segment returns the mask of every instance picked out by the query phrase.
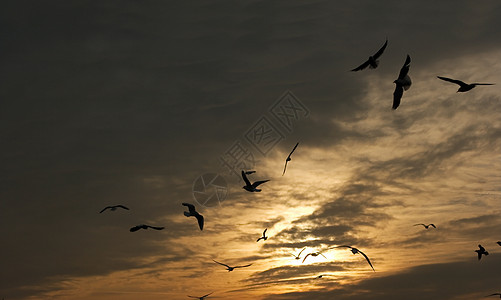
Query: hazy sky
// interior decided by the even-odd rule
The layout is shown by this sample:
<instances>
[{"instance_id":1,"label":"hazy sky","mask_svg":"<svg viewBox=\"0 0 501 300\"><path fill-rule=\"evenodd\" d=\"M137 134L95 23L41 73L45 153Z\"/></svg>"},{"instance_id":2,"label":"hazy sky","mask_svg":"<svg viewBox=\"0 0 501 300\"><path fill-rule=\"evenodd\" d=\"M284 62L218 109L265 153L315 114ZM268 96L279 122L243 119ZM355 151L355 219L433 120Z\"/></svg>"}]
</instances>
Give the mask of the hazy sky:
<instances>
[{"instance_id":1,"label":"hazy sky","mask_svg":"<svg viewBox=\"0 0 501 300\"><path fill-rule=\"evenodd\" d=\"M128 300L186 299L214 292L208 299L479 299L501 290L501 247L496 244L501 238L501 1L485 1L103 1L9 1L0 9L0 164L0 299ZM396 111L391 109L394 83L408 53L412 57L409 74L413 83ZM222 164L224 158L246 157L230 164L238 174L243 167L254 169L250 181L270 179L258 194L242 190L243 182ZM382 46L387 37L389 43L377 69L350 72ZM456 93L457 85L439 80L436 76L498 84L478 87L466 93ZM207 221L201 232L194 218L185 218L182 202L194 203ZM338 245L354 245L370 257L376 272L359 256ZM321 250L325 256L309 257L304 263L291 257L305 247L304 254ZM144 223L166 228L129 233L129 228ZM212 261L252 266L229 272ZM215 173L220 190L208 185L204 195L200 179L209 180ZM282 177L285 158L298 141L299 145ZM98 213L105 206L118 204L131 209ZM477 261L477 244L483 245L490 254ZM437 228L427 230L415 223L436 223ZM266 227L269 240L255 243ZM202 204L208 195L221 195Z\"/></svg>"}]
</instances>

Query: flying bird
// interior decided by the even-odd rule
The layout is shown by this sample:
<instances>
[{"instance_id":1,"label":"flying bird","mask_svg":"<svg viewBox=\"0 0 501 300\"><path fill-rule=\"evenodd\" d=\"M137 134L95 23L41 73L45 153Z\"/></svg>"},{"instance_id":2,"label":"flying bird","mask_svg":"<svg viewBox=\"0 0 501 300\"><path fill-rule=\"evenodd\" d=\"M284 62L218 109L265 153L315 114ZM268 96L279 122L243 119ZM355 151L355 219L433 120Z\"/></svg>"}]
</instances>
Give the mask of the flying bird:
<instances>
[{"instance_id":1,"label":"flying bird","mask_svg":"<svg viewBox=\"0 0 501 300\"><path fill-rule=\"evenodd\" d=\"M257 185L258 187L259 185L269 181L270 180L267 180L257 181L251 184L246 175L244 171L242 170L241 174L243 179L246 184L243 188L244 189L250 192L261 192L261 189L257 189Z\"/></svg>"},{"instance_id":2,"label":"flying bird","mask_svg":"<svg viewBox=\"0 0 501 300\"><path fill-rule=\"evenodd\" d=\"M134 232L139 230L141 229L143 229L148 230L146 229L151 228L157 230L162 230L165 228L163 227L158 227L142 224L135 226L131 228L130 227L130 232Z\"/></svg>"},{"instance_id":3,"label":"flying bird","mask_svg":"<svg viewBox=\"0 0 501 300\"><path fill-rule=\"evenodd\" d=\"M477 251L478 256L478 260L481 260L482 256L482 255L486 255L486 256L490 254L484 249L486 248L482 247L479 243L478 248L479 246L479 250L475 250L476 253Z\"/></svg>"},{"instance_id":4,"label":"flying bird","mask_svg":"<svg viewBox=\"0 0 501 300\"><path fill-rule=\"evenodd\" d=\"M437 227L433 224L430 224L426 225L422 223L418 223L420 224L415 224L412 226L417 226L421 225L425 227L427 230L430 226L434 228L435 228Z\"/></svg>"},{"instance_id":5,"label":"flying bird","mask_svg":"<svg viewBox=\"0 0 501 300\"><path fill-rule=\"evenodd\" d=\"M457 92L466 92L474 88L478 85L495 85L492 83L474 83L468 84L462 81L448 78L440 76L437 76L439 79L453 83L454 83L460 86Z\"/></svg>"},{"instance_id":6,"label":"flying bird","mask_svg":"<svg viewBox=\"0 0 501 300\"><path fill-rule=\"evenodd\" d=\"M303 264L304 262L305 261L307 257L311 255L311 256L315 257L319 255L321 255L325 258L328 259L319 251L316 252L308 253L304 258L302 262Z\"/></svg>"},{"instance_id":7,"label":"flying bird","mask_svg":"<svg viewBox=\"0 0 501 300\"><path fill-rule=\"evenodd\" d=\"M184 215L187 217L189 217L193 216L197 219L200 230L203 230L204 222L204 217L196 211L195 207L193 204L187 203L182 203L182 205L188 207L189 211L184 211Z\"/></svg>"},{"instance_id":8,"label":"flying bird","mask_svg":"<svg viewBox=\"0 0 501 300\"><path fill-rule=\"evenodd\" d=\"M114 206L108 206L101 210L100 213L104 212L105 210L110 209L112 211L114 211L118 209L116 208L121 208L127 210L128 210L130 209L122 205L116 205Z\"/></svg>"},{"instance_id":9,"label":"flying bird","mask_svg":"<svg viewBox=\"0 0 501 300\"><path fill-rule=\"evenodd\" d=\"M268 237L265 235L267 230L267 228L266 228L263 233L262 237L258 238L256 242L259 242L262 238L265 242L266 241Z\"/></svg>"},{"instance_id":10,"label":"flying bird","mask_svg":"<svg viewBox=\"0 0 501 300\"><path fill-rule=\"evenodd\" d=\"M210 293L200 297L192 296L188 295L188 297L193 298L200 299L198 300L203 300L213 293L213 292Z\"/></svg>"},{"instance_id":11,"label":"flying bird","mask_svg":"<svg viewBox=\"0 0 501 300\"><path fill-rule=\"evenodd\" d=\"M282 176L285 174L287 165L288 162L291 161L291 156L293 152L294 152L297 147L299 143L299 142L297 143L296 144L292 150L289 154L287 158L286 159L284 168Z\"/></svg>"},{"instance_id":12,"label":"flying bird","mask_svg":"<svg viewBox=\"0 0 501 300\"><path fill-rule=\"evenodd\" d=\"M377 60L383 53L387 45L388 41L387 38L384 44L373 56L369 56L368 60L356 68L351 70L352 71L357 71L362 70L370 66L371 69L373 69L377 68L379 61Z\"/></svg>"},{"instance_id":13,"label":"flying bird","mask_svg":"<svg viewBox=\"0 0 501 300\"><path fill-rule=\"evenodd\" d=\"M341 245L343 246L338 246L334 248L343 247L350 248L351 252L354 254L360 253L363 257L364 256L368 263L370 265L374 272L375 272L375 270L368 256L358 249L351 246L345 245Z\"/></svg>"},{"instance_id":14,"label":"flying bird","mask_svg":"<svg viewBox=\"0 0 501 300\"><path fill-rule=\"evenodd\" d=\"M495 293L490 295L484 296L486 297L495 296L499 296L500 299L501 297L501 293Z\"/></svg>"},{"instance_id":15,"label":"flying bird","mask_svg":"<svg viewBox=\"0 0 501 300\"><path fill-rule=\"evenodd\" d=\"M227 268L228 272L230 272L237 268L239 268L248 267L252 265L253 264L251 264L240 266L231 267L225 264L218 262L214 260L212 260L216 263L224 266Z\"/></svg>"},{"instance_id":16,"label":"flying bird","mask_svg":"<svg viewBox=\"0 0 501 300\"><path fill-rule=\"evenodd\" d=\"M297 261L299 258L300 260L300 256L302 252L307 248L305 246L299 253L297 256L291 253L291 255L293 255Z\"/></svg>"},{"instance_id":17,"label":"flying bird","mask_svg":"<svg viewBox=\"0 0 501 300\"><path fill-rule=\"evenodd\" d=\"M397 109L400 104L401 99L404 91L409 89L412 83L410 77L409 78L408 73L410 66L411 59L409 55L408 54L405 62L401 69L398 78L393 82L396 84L395 89L393 95L393 105L392 107L394 110Z\"/></svg>"},{"instance_id":18,"label":"flying bird","mask_svg":"<svg viewBox=\"0 0 501 300\"><path fill-rule=\"evenodd\" d=\"M497 243L500 247L501 245L501 241L498 241Z\"/></svg>"}]
</instances>

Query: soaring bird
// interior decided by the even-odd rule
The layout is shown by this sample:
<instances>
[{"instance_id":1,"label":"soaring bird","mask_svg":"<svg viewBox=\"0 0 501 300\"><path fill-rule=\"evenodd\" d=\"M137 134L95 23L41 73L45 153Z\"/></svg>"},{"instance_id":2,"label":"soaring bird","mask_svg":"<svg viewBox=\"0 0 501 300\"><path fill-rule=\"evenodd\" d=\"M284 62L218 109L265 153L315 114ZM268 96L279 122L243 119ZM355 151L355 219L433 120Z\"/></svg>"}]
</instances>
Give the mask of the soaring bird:
<instances>
[{"instance_id":1,"label":"soaring bird","mask_svg":"<svg viewBox=\"0 0 501 300\"><path fill-rule=\"evenodd\" d=\"M260 192L261 190L262 189L257 189L257 185L258 187L259 185L269 181L270 180L257 181L251 184L246 175L244 171L242 169L241 175L242 173L242 177L246 185L242 188L250 192Z\"/></svg>"},{"instance_id":2,"label":"soaring bird","mask_svg":"<svg viewBox=\"0 0 501 300\"><path fill-rule=\"evenodd\" d=\"M486 248L482 247L479 243L478 248L479 246L479 250L475 250L476 253L477 251L478 256L478 260L481 260L482 256L482 254L487 256L488 255L490 254L484 249Z\"/></svg>"},{"instance_id":3,"label":"soaring bird","mask_svg":"<svg viewBox=\"0 0 501 300\"><path fill-rule=\"evenodd\" d=\"M299 142L297 143L296 144L292 150L289 154L287 158L286 159L286 160L282 176L285 174L287 165L288 162L291 161L291 156L293 152L294 152L297 147L299 143Z\"/></svg>"},{"instance_id":4,"label":"soaring bird","mask_svg":"<svg viewBox=\"0 0 501 300\"><path fill-rule=\"evenodd\" d=\"M130 227L130 232L134 232L139 230L141 229L143 229L148 230L146 229L151 228L157 230L162 230L165 228L163 227L158 227L142 224L135 226L131 228Z\"/></svg>"},{"instance_id":5,"label":"soaring bird","mask_svg":"<svg viewBox=\"0 0 501 300\"><path fill-rule=\"evenodd\" d=\"M213 292L210 293L200 297L192 296L188 295L188 297L193 298L200 299L198 300L203 300L213 293Z\"/></svg>"},{"instance_id":6,"label":"soaring bird","mask_svg":"<svg viewBox=\"0 0 501 300\"><path fill-rule=\"evenodd\" d=\"M252 265L253 264L251 264L240 266L231 267L225 264L218 262L214 260L212 260L216 263L224 266L227 268L228 272L230 272L237 268L239 268L248 267Z\"/></svg>"},{"instance_id":7,"label":"soaring bird","mask_svg":"<svg viewBox=\"0 0 501 300\"><path fill-rule=\"evenodd\" d=\"M474 88L478 85L495 85L492 83L474 83L468 84L462 81L448 78L440 76L437 76L439 79L453 83L454 83L460 86L457 92L466 92Z\"/></svg>"},{"instance_id":8,"label":"soaring bird","mask_svg":"<svg viewBox=\"0 0 501 300\"><path fill-rule=\"evenodd\" d=\"M266 228L263 233L262 237L258 238L256 242L259 242L262 238L265 242L266 241L268 237L265 235L267 230L267 228Z\"/></svg>"},{"instance_id":9,"label":"soaring bird","mask_svg":"<svg viewBox=\"0 0 501 300\"><path fill-rule=\"evenodd\" d=\"M354 254L360 253L363 257L364 256L367 261L375 273L375 269L374 269L372 264L368 256L358 249L351 246L345 245L341 245L343 246L338 246L334 248L343 247L350 248L351 252Z\"/></svg>"},{"instance_id":10,"label":"soaring bird","mask_svg":"<svg viewBox=\"0 0 501 300\"><path fill-rule=\"evenodd\" d=\"M305 246L299 253L298 255L295 255L291 253L291 255L293 255L294 256L296 260L300 259L300 256L302 252L307 248Z\"/></svg>"},{"instance_id":11,"label":"soaring bird","mask_svg":"<svg viewBox=\"0 0 501 300\"><path fill-rule=\"evenodd\" d=\"M493 293L493 294L485 296L486 297L495 296L499 296L500 299L501 297L501 293Z\"/></svg>"},{"instance_id":12,"label":"soaring bird","mask_svg":"<svg viewBox=\"0 0 501 300\"><path fill-rule=\"evenodd\" d=\"M397 109L400 104L401 99L404 91L409 89L412 83L410 77L409 78L408 73L410 66L411 59L409 55L408 54L405 62L401 69L398 78L393 82L396 84L395 89L393 95L393 105L392 107L394 110Z\"/></svg>"},{"instance_id":13,"label":"soaring bird","mask_svg":"<svg viewBox=\"0 0 501 300\"><path fill-rule=\"evenodd\" d=\"M315 257L319 255L321 255L325 258L328 259L319 251L316 252L308 253L304 258L302 262L303 264L304 262L305 261L307 257L311 255L311 256Z\"/></svg>"},{"instance_id":14,"label":"soaring bird","mask_svg":"<svg viewBox=\"0 0 501 300\"><path fill-rule=\"evenodd\" d=\"M418 223L420 224L415 224L412 226L417 226L421 225L425 227L427 230L431 225L433 228L437 228L436 227L435 225L431 223L431 224L426 225L422 223Z\"/></svg>"},{"instance_id":15,"label":"soaring bird","mask_svg":"<svg viewBox=\"0 0 501 300\"><path fill-rule=\"evenodd\" d=\"M195 216L198 221L198 223L200 230L203 230L204 222L204 217L196 211L195 207L193 204L187 203L182 203L182 205L188 207L189 211L184 211L184 215L187 217Z\"/></svg>"},{"instance_id":16,"label":"soaring bird","mask_svg":"<svg viewBox=\"0 0 501 300\"><path fill-rule=\"evenodd\" d=\"M116 208L121 208L127 210L128 210L130 209L122 205L116 205L114 206L108 206L101 210L100 213L104 212L105 210L110 209L112 211L114 211L118 209Z\"/></svg>"},{"instance_id":17,"label":"soaring bird","mask_svg":"<svg viewBox=\"0 0 501 300\"><path fill-rule=\"evenodd\" d=\"M370 66L371 69L373 69L377 68L379 62L377 59L382 55L387 45L388 41L387 38L384 44L373 56L369 56L368 60L356 68L351 70L352 71L357 71L362 70Z\"/></svg>"}]
</instances>

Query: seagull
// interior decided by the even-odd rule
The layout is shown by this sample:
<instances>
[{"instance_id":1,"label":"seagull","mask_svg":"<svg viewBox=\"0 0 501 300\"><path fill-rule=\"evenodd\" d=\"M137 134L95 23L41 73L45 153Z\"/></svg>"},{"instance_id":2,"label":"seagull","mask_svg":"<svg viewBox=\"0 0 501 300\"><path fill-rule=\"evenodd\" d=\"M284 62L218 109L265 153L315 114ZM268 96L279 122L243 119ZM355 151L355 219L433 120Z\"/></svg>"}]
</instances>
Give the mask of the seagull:
<instances>
[{"instance_id":1,"label":"seagull","mask_svg":"<svg viewBox=\"0 0 501 300\"><path fill-rule=\"evenodd\" d=\"M200 299L198 300L203 300L213 293L213 292L210 293L200 297L192 296L188 295L188 297L193 298Z\"/></svg>"},{"instance_id":2,"label":"seagull","mask_svg":"<svg viewBox=\"0 0 501 300\"><path fill-rule=\"evenodd\" d=\"M311 255L311 256L315 257L319 255L321 255L325 258L328 259L319 251L316 252L308 253L304 258L302 262L303 264L304 262L305 261L307 257Z\"/></svg>"},{"instance_id":3,"label":"seagull","mask_svg":"<svg viewBox=\"0 0 501 300\"><path fill-rule=\"evenodd\" d=\"M397 109L400 104L401 99L404 91L409 89L412 83L410 77L407 75L410 67L411 58L408 54L405 62L401 69L398 78L393 82L396 84L395 89L393 95L393 105L392 107L394 110Z\"/></svg>"},{"instance_id":4,"label":"seagull","mask_svg":"<svg viewBox=\"0 0 501 300\"><path fill-rule=\"evenodd\" d=\"M420 224L416 224L412 226L417 226L421 225L425 227L427 230L431 225L434 229L435 228L437 227L433 224L430 224L426 225L422 223L418 223Z\"/></svg>"},{"instance_id":5,"label":"seagull","mask_svg":"<svg viewBox=\"0 0 501 300\"><path fill-rule=\"evenodd\" d=\"M492 83L474 83L468 84L462 81L448 78L440 76L437 76L439 79L457 84L460 86L457 92L466 92L474 88L478 85L495 85Z\"/></svg>"},{"instance_id":6,"label":"seagull","mask_svg":"<svg viewBox=\"0 0 501 300\"><path fill-rule=\"evenodd\" d=\"M259 238L258 238L256 242L259 242L262 238L265 242L266 241L268 237L265 235L267 230L266 228L263 233L263 236Z\"/></svg>"},{"instance_id":7,"label":"seagull","mask_svg":"<svg viewBox=\"0 0 501 300\"><path fill-rule=\"evenodd\" d=\"M291 255L293 255L297 261L299 258L300 260L300 256L302 252L307 248L305 246L299 253L297 256L291 253Z\"/></svg>"},{"instance_id":8,"label":"seagull","mask_svg":"<svg viewBox=\"0 0 501 300\"><path fill-rule=\"evenodd\" d=\"M200 230L203 230L204 222L204 217L196 211L195 207L193 204L187 203L182 203L183 206L187 206L189 210L190 211L184 211L184 215L187 217L195 216L198 221L198 223Z\"/></svg>"},{"instance_id":9,"label":"seagull","mask_svg":"<svg viewBox=\"0 0 501 300\"><path fill-rule=\"evenodd\" d=\"M501 293L495 293L490 295L484 296L486 297L495 296L499 295L499 298L501 298Z\"/></svg>"},{"instance_id":10,"label":"seagull","mask_svg":"<svg viewBox=\"0 0 501 300\"><path fill-rule=\"evenodd\" d=\"M352 71L357 71L362 70L370 66L371 69L373 69L377 68L379 61L376 59L379 58L381 56L387 45L388 41L386 38L386 41L382 47L372 56L369 56L368 60L356 68L351 70Z\"/></svg>"},{"instance_id":11,"label":"seagull","mask_svg":"<svg viewBox=\"0 0 501 300\"><path fill-rule=\"evenodd\" d=\"M289 154L287 158L286 159L285 165L282 176L284 175L286 170L287 164L290 160L291 162L291 156L293 152L294 152L297 147L299 143L300 142L296 143L296 144L292 150Z\"/></svg>"},{"instance_id":12,"label":"seagull","mask_svg":"<svg viewBox=\"0 0 501 300\"><path fill-rule=\"evenodd\" d=\"M360 253L363 257L364 256L367 261L375 273L375 269L373 267L372 263L370 261L369 257L363 253L363 252L358 249L351 246L345 245L341 245L343 246L338 246L334 248L341 247L345 247L350 248L351 252L354 254Z\"/></svg>"},{"instance_id":13,"label":"seagull","mask_svg":"<svg viewBox=\"0 0 501 300\"><path fill-rule=\"evenodd\" d=\"M241 175L242 173L242 177L246 184L243 188L244 189L250 192L261 192L261 189L257 189L257 186L266 182L270 180L257 181L251 184L246 175L244 171L242 169Z\"/></svg>"},{"instance_id":14,"label":"seagull","mask_svg":"<svg viewBox=\"0 0 501 300\"><path fill-rule=\"evenodd\" d=\"M476 253L477 251L478 256L478 260L481 260L482 256L482 254L487 256L488 255L490 254L484 249L486 248L482 247L479 243L478 248L479 246L479 250L475 250Z\"/></svg>"},{"instance_id":15,"label":"seagull","mask_svg":"<svg viewBox=\"0 0 501 300\"><path fill-rule=\"evenodd\" d=\"M251 264L240 266L231 267L225 264L218 262L214 260L212 260L216 263L224 266L227 268L228 272L230 272L237 268L239 268L248 267L252 265L253 264Z\"/></svg>"},{"instance_id":16,"label":"seagull","mask_svg":"<svg viewBox=\"0 0 501 300\"><path fill-rule=\"evenodd\" d=\"M105 210L110 209L112 211L114 211L118 209L116 208L120 208L128 210L130 209L122 205L116 205L114 206L108 206L101 210L100 213L104 212Z\"/></svg>"},{"instance_id":17,"label":"seagull","mask_svg":"<svg viewBox=\"0 0 501 300\"><path fill-rule=\"evenodd\" d=\"M139 230L141 229L143 229L148 230L146 229L151 228L157 230L162 230L165 228L163 227L158 227L142 224L135 226L131 228L130 227L130 232L134 232Z\"/></svg>"}]
</instances>

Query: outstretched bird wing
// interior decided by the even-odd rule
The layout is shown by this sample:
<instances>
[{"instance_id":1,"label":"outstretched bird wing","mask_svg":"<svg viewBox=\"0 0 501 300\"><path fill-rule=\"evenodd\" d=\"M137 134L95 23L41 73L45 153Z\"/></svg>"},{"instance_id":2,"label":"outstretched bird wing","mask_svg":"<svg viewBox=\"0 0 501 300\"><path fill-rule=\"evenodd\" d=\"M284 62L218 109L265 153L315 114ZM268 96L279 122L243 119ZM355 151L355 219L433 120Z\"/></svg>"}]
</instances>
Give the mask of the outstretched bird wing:
<instances>
[{"instance_id":1,"label":"outstretched bird wing","mask_svg":"<svg viewBox=\"0 0 501 300\"><path fill-rule=\"evenodd\" d=\"M255 188L261 184L265 183L266 182L271 181L269 180L264 180L262 181L258 181L254 182L251 186L254 188Z\"/></svg>"},{"instance_id":2,"label":"outstretched bird wing","mask_svg":"<svg viewBox=\"0 0 501 300\"><path fill-rule=\"evenodd\" d=\"M398 78L399 79L404 79L405 77L408 73L410 66L411 59L409 55L407 55L406 60L400 71Z\"/></svg>"},{"instance_id":3,"label":"outstretched bird wing","mask_svg":"<svg viewBox=\"0 0 501 300\"><path fill-rule=\"evenodd\" d=\"M311 253L308 253L304 258L302 262L303 264L304 262L309 255L311 255Z\"/></svg>"},{"instance_id":4,"label":"outstretched bird wing","mask_svg":"<svg viewBox=\"0 0 501 300\"><path fill-rule=\"evenodd\" d=\"M362 252L363 251L358 250L359 253L364 256L367 261L375 273L375 270L368 256Z\"/></svg>"},{"instance_id":5,"label":"outstretched bird wing","mask_svg":"<svg viewBox=\"0 0 501 300\"><path fill-rule=\"evenodd\" d=\"M387 38L384 44L373 56L374 59L376 59L380 57L383 53L387 45L388 41Z\"/></svg>"},{"instance_id":6,"label":"outstretched bird wing","mask_svg":"<svg viewBox=\"0 0 501 300\"><path fill-rule=\"evenodd\" d=\"M429 223L429 227L431 225L434 229L435 228L437 227L432 223L430 224Z\"/></svg>"},{"instance_id":7,"label":"outstretched bird wing","mask_svg":"<svg viewBox=\"0 0 501 300\"><path fill-rule=\"evenodd\" d=\"M293 153L297 147L299 143L298 141L288 156L289 159L290 157Z\"/></svg>"},{"instance_id":8,"label":"outstretched bird wing","mask_svg":"<svg viewBox=\"0 0 501 300\"><path fill-rule=\"evenodd\" d=\"M210 293L205 295L200 298L204 298L212 294L213 292Z\"/></svg>"},{"instance_id":9,"label":"outstretched bird wing","mask_svg":"<svg viewBox=\"0 0 501 300\"><path fill-rule=\"evenodd\" d=\"M99 212L101 213L108 209L111 209L111 206L108 206L104 208Z\"/></svg>"},{"instance_id":10,"label":"outstretched bird wing","mask_svg":"<svg viewBox=\"0 0 501 300\"><path fill-rule=\"evenodd\" d=\"M197 219L200 230L203 230L204 222L204 217L201 215L197 213L195 216Z\"/></svg>"},{"instance_id":11,"label":"outstretched bird wing","mask_svg":"<svg viewBox=\"0 0 501 300\"><path fill-rule=\"evenodd\" d=\"M149 229L150 228L157 230L162 230L165 228L163 227L158 227L154 226L146 225Z\"/></svg>"},{"instance_id":12,"label":"outstretched bird wing","mask_svg":"<svg viewBox=\"0 0 501 300\"><path fill-rule=\"evenodd\" d=\"M362 70L368 67L369 66L369 62L368 60L364 62L364 63L357 67L351 70L352 71L357 71Z\"/></svg>"},{"instance_id":13,"label":"outstretched bird wing","mask_svg":"<svg viewBox=\"0 0 501 300\"><path fill-rule=\"evenodd\" d=\"M252 265L252 262L251 264L239 266L235 266L234 268L239 268L248 267Z\"/></svg>"},{"instance_id":14,"label":"outstretched bird wing","mask_svg":"<svg viewBox=\"0 0 501 300\"><path fill-rule=\"evenodd\" d=\"M222 265L228 268L232 268L231 267L225 264L218 262L214 260L212 260L218 264Z\"/></svg>"},{"instance_id":15,"label":"outstretched bird wing","mask_svg":"<svg viewBox=\"0 0 501 300\"><path fill-rule=\"evenodd\" d=\"M285 173L286 169L288 161L289 160L286 160L283 172L282 177Z\"/></svg>"},{"instance_id":16,"label":"outstretched bird wing","mask_svg":"<svg viewBox=\"0 0 501 300\"><path fill-rule=\"evenodd\" d=\"M298 258L301 254L306 248L305 246L299 253L298 256Z\"/></svg>"},{"instance_id":17,"label":"outstretched bird wing","mask_svg":"<svg viewBox=\"0 0 501 300\"><path fill-rule=\"evenodd\" d=\"M122 205L118 205L115 207L119 207L124 209L129 210L129 208Z\"/></svg>"},{"instance_id":18,"label":"outstretched bird wing","mask_svg":"<svg viewBox=\"0 0 501 300\"><path fill-rule=\"evenodd\" d=\"M244 171L242 169L242 177L244 181L247 186L251 186L251 184L246 175Z\"/></svg>"},{"instance_id":19,"label":"outstretched bird wing","mask_svg":"<svg viewBox=\"0 0 501 300\"><path fill-rule=\"evenodd\" d=\"M393 95L393 102L392 109L396 110L400 104L402 96L403 96L403 92L404 90L402 85L396 84L395 89Z\"/></svg>"},{"instance_id":20,"label":"outstretched bird wing","mask_svg":"<svg viewBox=\"0 0 501 300\"><path fill-rule=\"evenodd\" d=\"M130 227L130 232L134 232L140 230L142 227L142 225L138 225L136 226L135 226L131 228Z\"/></svg>"},{"instance_id":21,"label":"outstretched bird wing","mask_svg":"<svg viewBox=\"0 0 501 300\"><path fill-rule=\"evenodd\" d=\"M267 227L263 232L263 238L265 236L267 229Z\"/></svg>"},{"instance_id":22,"label":"outstretched bird wing","mask_svg":"<svg viewBox=\"0 0 501 300\"><path fill-rule=\"evenodd\" d=\"M436 77L442 80L457 84L461 86L463 86L468 85L465 82L458 80L448 78L440 76L438 76Z\"/></svg>"}]
</instances>

